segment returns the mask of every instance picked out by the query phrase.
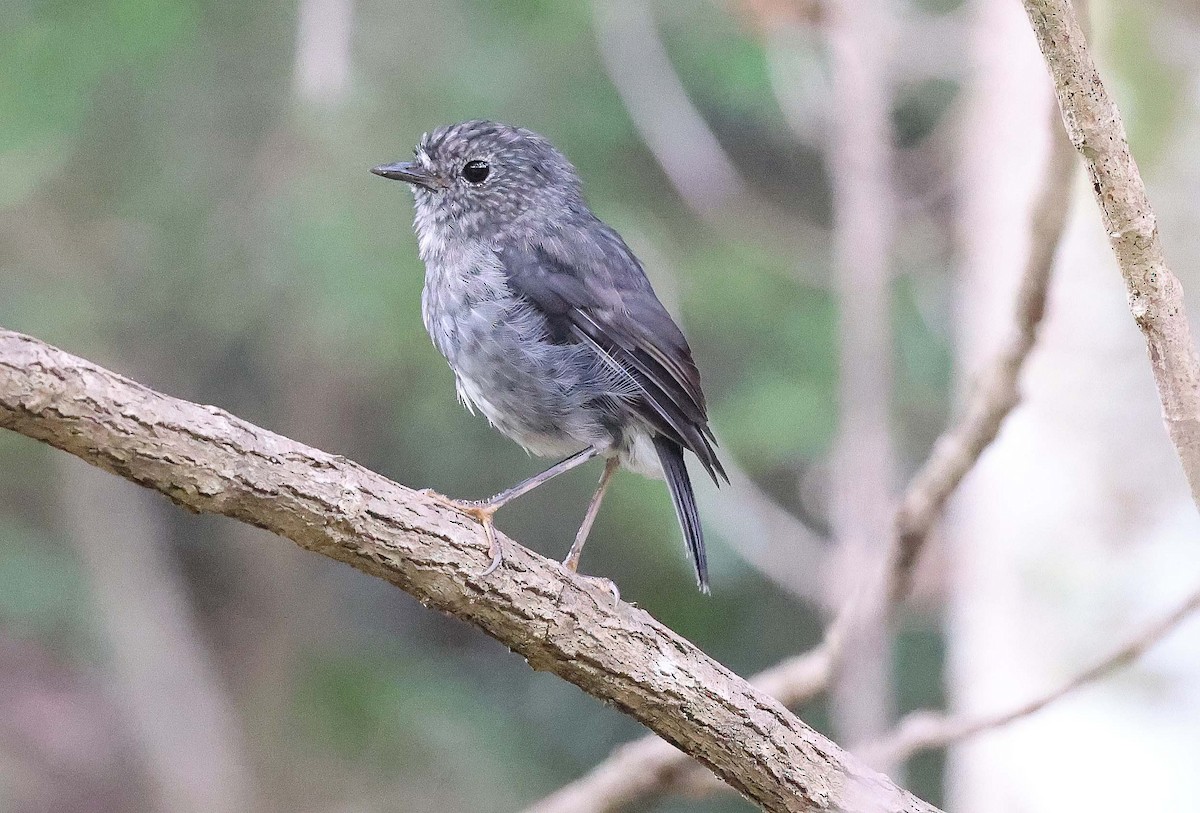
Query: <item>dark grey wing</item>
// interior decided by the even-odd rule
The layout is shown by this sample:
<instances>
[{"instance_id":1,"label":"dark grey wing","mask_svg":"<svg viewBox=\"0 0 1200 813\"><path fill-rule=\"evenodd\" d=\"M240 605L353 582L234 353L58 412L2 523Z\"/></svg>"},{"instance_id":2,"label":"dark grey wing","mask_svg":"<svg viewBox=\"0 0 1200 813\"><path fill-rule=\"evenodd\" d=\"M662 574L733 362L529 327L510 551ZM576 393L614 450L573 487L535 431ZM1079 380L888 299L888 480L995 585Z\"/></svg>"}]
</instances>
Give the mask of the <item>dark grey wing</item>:
<instances>
[{"instance_id":1,"label":"dark grey wing","mask_svg":"<svg viewBox=\"0 0 1200 813\"><path fill-rule=\"evenodd\" d=\"M715 441L708 424L699 375L685 337L655 295L638 260L615 232L596 220L586 228L558 229L543 239L512 242L499 248L511 291L529 302L545 316L551 338L561 343L588 342L602 352L636 382L639 391L630 401L632 408L662 434L695 453L714 481L727 476L715 452Z\"/></svg>"}]
</instances>

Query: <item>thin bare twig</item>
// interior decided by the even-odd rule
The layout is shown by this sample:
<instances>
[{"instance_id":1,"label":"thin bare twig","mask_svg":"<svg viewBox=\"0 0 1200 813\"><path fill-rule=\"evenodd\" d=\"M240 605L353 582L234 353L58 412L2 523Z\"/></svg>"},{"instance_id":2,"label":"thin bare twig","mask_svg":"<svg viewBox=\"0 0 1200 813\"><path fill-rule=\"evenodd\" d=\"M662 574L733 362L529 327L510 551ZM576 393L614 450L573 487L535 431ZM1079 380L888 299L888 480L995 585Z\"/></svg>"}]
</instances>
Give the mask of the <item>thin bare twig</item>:
<instances>
[{"instance_id":1,"label":"thin bare twig","mask_svg":"<svg viewBox=\"0 0 1200 813\"><path fill-rule=\"evenodd\" d=\"M706 521L710 521L735 553L768 580L798 600L816 606L824 606L830 597L823 591L823 574L830 546L828 540L765 492L734 459L725 459L725 466L729 476L727 486L719 488L706 479L697 483ZM680 279L676 269L662 258L650 257L656 275L655 284L669 309L677 310ZM659 286L660 280L668 283L664 289ZM719 445L725 446L724 440L718 435Z\"/></svg>"},{"instance_id":2,"label":"thin bare twig","mask_svg":"<svg viewBox=\"0 0 1200 813\"><path fill-rule=\"evenodd\" d=\"M709 483L699 483L705 519L713 518L716 529L740 557L759 572L764 578L799 600L819 607L829 597L822 592L821 575L828 556L828 541L777 502L754 482L752 478L732 460L726 460L725 465L730 477L729 485L719 488Z\"/></svg>"},{"instance_id":3,"label":"thin bare twig","mask_svg":"<svg viewBox=\"0 0 1200 813\"><path fill-rule=\"evenodd\" d=\"M892 601L900 601L909 591L913 571L935 523L944 511L946 503L990 443L996 438L1004 421L1020 401L1020 373L1035 344L1046 303L1047 293L1056 250L1070 209L1071 187L1077 162L1070 143L1061 130L1056 111L1051 111L1049 125L1053 143L1047 160L1043 185L1032 213L1030 251L1017 293L1012 334L981 374L958 420L939 436L928 459L909 481L894 519L895 559L889 591Z\"/></svg>"},{"instance_id":4,"label":"thin bare twig","mask_svg":"<svg viewBox=\"0 0 1200 813\"><path fill-rule=\"evenodd\" d=\"M868 760L880 758L892 761L903 761L920 752L948 746L982 733L996 729L1033 714L1080 689L1100 680L1133 663L1177 628L1200 608L1200 590L1196 590L1175 609L1128 640L1108 656L1054 689L1005 711L986 715L955 715L929 710L921 710L908 714L890 735L876 743L853 750Z\"/></svg>"},{"instance_id":5,"label":"thin bare twig","mask_svg":"<svg viewBox=\"0 0 1200 813\"><path fill-rule=\"evenodd\" d=\"M742 241L756 236L780 246L804 247L809 253L826 242L827 232L823 226L797 219L795 212L786 212L755 192L690 98L679 74L673 65L649 5L631 0L591 0L595 40L608 76L640 138L689 210L703 222Z\"/></svg>"},{"instance_id":6,"label":"thin bare twig","mask_svg":"<svg viewBox=\"0 0 1200 813\"><path fill-rule=\"evenodd\" d=\"M655 29L655 22L647 5L635 0L593 0L592 7L597 42L606 70L640 134L680 196L702 220L746 194L747 186L731 160L690 100Z\"/></svg>"}]
</instances>

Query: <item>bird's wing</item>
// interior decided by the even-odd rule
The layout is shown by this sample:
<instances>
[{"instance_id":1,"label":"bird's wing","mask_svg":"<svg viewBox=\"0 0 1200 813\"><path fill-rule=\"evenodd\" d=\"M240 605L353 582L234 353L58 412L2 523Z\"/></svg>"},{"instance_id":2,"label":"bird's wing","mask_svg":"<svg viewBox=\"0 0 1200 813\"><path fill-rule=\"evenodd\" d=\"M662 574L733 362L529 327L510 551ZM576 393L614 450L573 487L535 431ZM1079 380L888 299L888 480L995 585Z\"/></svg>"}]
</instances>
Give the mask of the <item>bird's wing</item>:
<instances>
[{"instance_id":1,"label":"bird's wing","mask_svg":"<svg viewBox=\"0 0 1200 813\"><path fill-rule=\"evenodd\" d=\"M560 342L587 342L637 383L638 392L631 402L633 409L659 431L695 453L715 481L719 476L728 479L715 452L715 441L708 424L699 374L686 339L655 295L638 260L615 232L597 221L585 228L558 229L539 239L513 240L499 248L510 289L544 314L552 340Z\"/></svg>"}]
</instances>

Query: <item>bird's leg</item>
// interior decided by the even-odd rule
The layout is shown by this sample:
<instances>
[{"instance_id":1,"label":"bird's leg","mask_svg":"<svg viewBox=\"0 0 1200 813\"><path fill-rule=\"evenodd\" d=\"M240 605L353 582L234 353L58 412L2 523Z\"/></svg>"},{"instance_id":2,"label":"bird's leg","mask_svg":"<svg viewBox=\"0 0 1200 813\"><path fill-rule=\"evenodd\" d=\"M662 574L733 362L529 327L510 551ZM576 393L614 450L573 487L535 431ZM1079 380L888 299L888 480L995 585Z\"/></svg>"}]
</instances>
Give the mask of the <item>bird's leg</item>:
<instances>
[{"instance_id":1,"label":"bird's leg","mask_svg":"<svg viewBox=\"0 0 1200 813\"><path fill-rule=\"evenodd\" d=\"M582 550L599 510L604 495L610 481L618 466L618 461L617 457L611 457L607 461L598 486L589 504L581 525L578 530L574 541L566 557L562 562L563 566L573 572L577 572Z\"/></svg>"},{"instance_id":2,"label":"bird's leg","mask_svg":"<svg viewBox=\"0 0 1200 813\"><path fill-rule=\"evenodd\" d=\"M489 566L479 575L486 576L495 571L503 561L503 552L495 532L493 517L498 510L509 502L525 494L553 478L586 462L599 453L595 448L589 447L569 457L540 473L485 500L476 501L456 500L437 493L431 490L424 490L426 495L449 507L475 519L482 524L488 541L491 560Z\"/></svg>"},{"instance_id":3,"label":"bird's leg","mask_svg":"<svg viewBox=\"0 0 1200 813\"><path fill-rule=\"evenodd\" d=\"M582 523L578 530L574 541L562 565L565 569L577 574L582 550L599 510L604 495L609 483L619 464L617 457L612 457L607 460L597 488L589 504ZM582 576L586 578L604 583L613 596L615 604L620 602L620 593L614 582L602 577Z\"/></svg>"}]
</instances>

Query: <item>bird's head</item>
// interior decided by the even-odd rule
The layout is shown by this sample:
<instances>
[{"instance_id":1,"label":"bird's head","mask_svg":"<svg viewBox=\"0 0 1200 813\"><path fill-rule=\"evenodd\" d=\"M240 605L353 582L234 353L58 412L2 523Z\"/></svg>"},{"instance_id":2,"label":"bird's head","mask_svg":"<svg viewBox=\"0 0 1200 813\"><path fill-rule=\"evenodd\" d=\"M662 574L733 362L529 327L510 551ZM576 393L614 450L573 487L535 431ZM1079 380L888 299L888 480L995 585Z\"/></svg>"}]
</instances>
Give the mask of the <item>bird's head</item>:
<instances>
[{"instance_id":1,"label":"bird's head","mask_svg":"<svg viewBox=\"0 0 1200 813\"><path fill-rule=\"evenodd\" d=\"M439 128L423 136L414 151L415 160L378 166L370 170L379 176L407 182L414 188L417 231L435 230L446 236L491 237L531 217L542 223L583 206L579 177L574 167L548 140L530 130L490 121L472 120Z\"/></svg>"}]
</instances>

